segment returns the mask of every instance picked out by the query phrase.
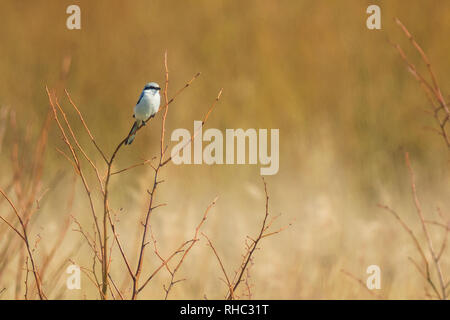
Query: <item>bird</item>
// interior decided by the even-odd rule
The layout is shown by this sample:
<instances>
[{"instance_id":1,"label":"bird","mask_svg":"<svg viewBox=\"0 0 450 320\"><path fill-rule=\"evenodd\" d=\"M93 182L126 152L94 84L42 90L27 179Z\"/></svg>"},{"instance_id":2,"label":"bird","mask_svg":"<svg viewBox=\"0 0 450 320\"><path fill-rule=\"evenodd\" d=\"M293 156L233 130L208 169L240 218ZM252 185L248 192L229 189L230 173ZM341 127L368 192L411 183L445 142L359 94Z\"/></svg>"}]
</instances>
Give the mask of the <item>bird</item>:
<instances>
[{"instance_id":1,"label":"bird","mask_svg":"<svg viewBox=\"0 0 450 320\"><path fill-rule=\"evenodd\" d=\"M136 132L141 126L145 125L148 120L155 116L159 109L160 105L160 92L161 88L156 82L150 82L145 85L139 98L134 108L134 112L133 116L135 120L127 139L125 143L126 145L130 145L135 139Z\"/></svg>"}]
</instances>

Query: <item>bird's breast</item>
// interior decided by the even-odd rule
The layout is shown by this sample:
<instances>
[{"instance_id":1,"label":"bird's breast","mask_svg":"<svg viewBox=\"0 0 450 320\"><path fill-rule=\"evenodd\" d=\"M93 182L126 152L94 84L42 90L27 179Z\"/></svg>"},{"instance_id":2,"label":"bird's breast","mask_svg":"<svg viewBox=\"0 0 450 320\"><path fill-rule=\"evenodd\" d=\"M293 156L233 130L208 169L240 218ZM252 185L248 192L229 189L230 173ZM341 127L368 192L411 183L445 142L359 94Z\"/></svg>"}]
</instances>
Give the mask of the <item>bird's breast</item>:
<instances>
[{"instance_id":1,"label":"bird's breast","mask_svg":"<svg viewBox=\"0 0 450 320\"><path fill-rule=\"evenodd\" d=\"M158 111L160 102L159 95L155 95L145 94L140 101L135 107L135 118L139 120L147 120L147 119Z\"/></svg>"}]
</instances>

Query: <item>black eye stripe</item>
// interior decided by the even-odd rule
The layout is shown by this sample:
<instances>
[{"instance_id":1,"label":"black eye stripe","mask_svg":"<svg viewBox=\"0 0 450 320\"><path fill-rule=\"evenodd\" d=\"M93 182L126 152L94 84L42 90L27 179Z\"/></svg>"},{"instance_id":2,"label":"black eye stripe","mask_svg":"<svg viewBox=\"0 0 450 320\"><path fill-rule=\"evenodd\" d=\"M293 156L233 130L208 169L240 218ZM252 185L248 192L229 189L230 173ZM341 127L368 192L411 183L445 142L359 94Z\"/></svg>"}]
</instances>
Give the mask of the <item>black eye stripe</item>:
<instances>
[{"instance_id":1,"label":"black eye stripe","mask_svg":"<svg viewBox=\"0 0 450 320\"><path fill-rule=\"evenodd\" d=\"M158 87L151 86L149 87L145 87L145 90L152 89L156 90L160 90L160 88Z\"/></svg>"}]
</instances>

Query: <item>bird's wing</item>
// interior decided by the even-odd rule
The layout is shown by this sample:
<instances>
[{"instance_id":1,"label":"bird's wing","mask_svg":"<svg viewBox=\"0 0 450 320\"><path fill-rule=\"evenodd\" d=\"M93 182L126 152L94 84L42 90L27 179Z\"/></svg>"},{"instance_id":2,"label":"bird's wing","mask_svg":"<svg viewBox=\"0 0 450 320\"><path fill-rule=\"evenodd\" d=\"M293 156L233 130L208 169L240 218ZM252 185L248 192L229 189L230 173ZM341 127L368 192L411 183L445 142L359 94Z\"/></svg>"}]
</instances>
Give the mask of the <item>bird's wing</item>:
<instances>
[{"instance_id":1,"label":"bird's wing","mask_svg":"<svg viewBox=\"0 0 450 320\"><path fill-rule=\"evenodd\" d=\"M136 105L140 103L141 100L144 95L144 91L142 91L142 92L136 104Z\"/></svg>"},{"instance_id":2,"label":"bird's wing","mask_svg":"<svg viewBox=\"0 0 450 320\"><path fill-rule=\"evenodd\" d=\"M144 95L144 91L142 91L140 96L136 104L137 105L140 103ZM135 116L135 114L133 114L133 119Z\"/></svg>"}]
</instances>

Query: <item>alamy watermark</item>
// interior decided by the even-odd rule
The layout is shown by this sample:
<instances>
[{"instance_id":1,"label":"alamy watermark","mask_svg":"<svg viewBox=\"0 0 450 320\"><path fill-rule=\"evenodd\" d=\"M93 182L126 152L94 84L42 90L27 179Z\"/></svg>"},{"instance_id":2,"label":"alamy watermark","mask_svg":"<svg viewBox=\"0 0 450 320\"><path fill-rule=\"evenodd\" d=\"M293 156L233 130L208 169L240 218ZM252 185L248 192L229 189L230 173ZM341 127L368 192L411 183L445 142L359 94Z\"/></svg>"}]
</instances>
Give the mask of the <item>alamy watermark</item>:
<instances>
[{"instance_id":1,"label":"alamy watermark","mask_svg":"<svg viewBox=\"0 0 450 320\"><path fill-rule=\"evenodd\" d=\"M81 10L79 6L77 5L69 5L66 10L66 13L69 14L69 15L66 21L66 25L67 29L72 30L77 29L77 30L81 29Z\"/></svg>"},{"instance_id":2,"label":"alamy watermark","mask_svg":"<svg viewBox=\"0 0 450 320\"><path fill-rule=\"evenodd\" d=\"M68 290L77 290L81 289L81 271L79 266L72 264L67 267L66 272L66 273L70 275L68 277L66 280L66 286Z\"/></svg>"},{"instance_id":3,"label":"alamy watermark","mask_svg":"<svg viewBox=\"0 0 450 320\"><path fill-rule=\"evenodd\" d=\"M381 28L381 10L379 6L377 5L371 5L367 7L366 12L366 13L371 15L366 19L366 25L369 30L375 30L373 29L380 30Z\"/></svg>"},{"instance_id":4,"label":"alamy watermark","mask_svg":"<svg viewBox=\"0 0 450 320\"><path fill-rule=\"evenodd\" d=\"M379 266L377 265L371 265L367 267L366 273L371 275L366 279L366 285L369 290L377 289L381 289L381 270Z\"/></svg>"},{"instance_id":5,"label":"alamy watermark","mask_svg":"<svg viewBox=\"0 0 450 320\"><path fill-rule=\"evenodd\" d=\"M243 129L225 129L225 143L223 134L220 130L213 128L208 129L203 132L201 121L194 121L193 139L189 130L182 128L177 129L172 132L171 141L175 141L179 142L173 148L171 154L173 163L177 165L184 164L250 164L254 165L261 164L260 175L275 175L279 169L279 129L270 129L270 153L269 155L268 129L255 129L251 128L244 131ZM202 146L205 141L210 143L204 147ZM191 138L194 142L191 144Z\"/></svg>"}]
</instances>

